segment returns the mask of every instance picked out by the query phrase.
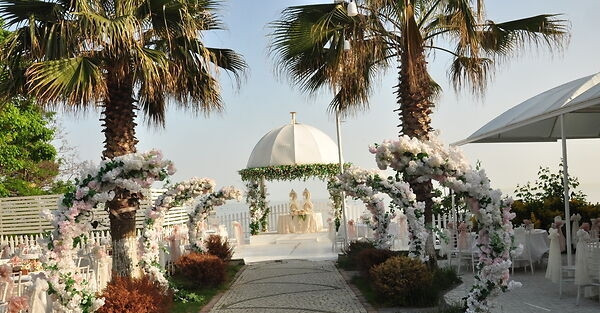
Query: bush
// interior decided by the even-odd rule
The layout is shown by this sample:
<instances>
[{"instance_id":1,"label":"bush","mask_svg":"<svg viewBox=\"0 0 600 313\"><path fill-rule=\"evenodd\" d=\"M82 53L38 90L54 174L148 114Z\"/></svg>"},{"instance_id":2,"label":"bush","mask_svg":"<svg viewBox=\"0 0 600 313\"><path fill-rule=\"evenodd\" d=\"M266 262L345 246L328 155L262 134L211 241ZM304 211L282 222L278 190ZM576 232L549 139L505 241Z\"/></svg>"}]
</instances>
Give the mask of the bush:
<instances>
[{"instance_id":1,"label":"bush","mask_svg":"<svg viewBox=\"0 0 600 313\"><path fill-rule=\"evenodd\" d=\"M226 277L226 267L224 262L219 257L208 254L190 253L179 258L175 264L175 271L174 275L179 279L192 285L202 285L216 287L225 281Z\"/></svg>"},{"instance_id":2,"label":"bush","mask_svg":"<svg viewBox=\"0 0 600 313\"><path fill-rule=\"evenodd\" d=\"M449 290L453 286L459 284L462 282L461 278L458 276L456 270L450 267L436 269L433 275L433 280L435 283L435 287L441 291Z\"/></svg>"},{"instance_id":3,"label":"bush","mask_svg":"<svg viewBox=\"0 0 600 313\"><path fill-rule=\"evenodd\" d=\"M346 255L345 262L341 262L340 259L339 265L343 268L348 270L352 270L356 268L358 263L357 259L360 252L366 249L374 249L375 247L373 243L369 241L354 241L349 244L347 248L344 249L344 254Z\"/></svg>"},{"instance_id":4,"label":"bush","mask_svg":"<svg viewBox=\"0 0 600 313\"><path fill-rule=\"evenodd\" d=\"M361 275L366 278L370 276L370 272L371 268L384 262L390 258L395 255L393 251L382 249L369 248L371 249L365 249L360 252L356 258L357 262L358 268L361 272Z\"/></svg>"},{"instance_id":5,"label":"bush","mask_svg":"<svg viewBox=\"0 0 600 313\"><path fill-rule=\"evenodd\" d=\"M390 304L402 306L426 306L436 304L439 293L432 286L432 280L433 276L426 266L417 259L401 256L389 258L387 261L375 266L370 270L370 274L375 291Z\"/></svg>"},{"instance_id":6,"label":"bush","mask_svg":"<svg viewBox=\"0 0 600 313\"><path fill-rule=\"evenodd\" d=\"M206 244L208 254L210 254L218 257L222 260L226 262L232 259L233 253L233 247L231 247L227 241L222 241L221 236L217 235L210 235L207 240L205 244Z\"/></svg>"},{"instance_id":7,"label":"bush","mask_svg":"<svg viewBox=\"0 0 600 313\"><path fill-rule=\"evenodd\" d=\"M151 281L147 276L137 279L113 275L113 279L107 286L100 297L105 297L105 304L96 312L101 313L166 313L171 312L173 297L171 293L165 294L160 286Z\"/></svg>"}]
</instances>

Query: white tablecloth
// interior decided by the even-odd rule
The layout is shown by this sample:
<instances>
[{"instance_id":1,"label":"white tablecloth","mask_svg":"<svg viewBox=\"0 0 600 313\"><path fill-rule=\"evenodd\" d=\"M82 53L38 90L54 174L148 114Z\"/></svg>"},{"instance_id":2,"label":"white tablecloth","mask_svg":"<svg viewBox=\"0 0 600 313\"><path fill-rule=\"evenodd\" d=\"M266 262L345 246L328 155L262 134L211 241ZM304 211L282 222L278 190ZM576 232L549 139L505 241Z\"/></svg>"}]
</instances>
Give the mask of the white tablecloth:
<instances>
[{"instance_id":1,"label":"white tablecloth","mask_svg":"<svg viewBox=\"0 0 600 313\"><path fill-rule=\"evenodd\" d=\"M541 258L549 249L549 245L548 232L542 229L534 229L528 234L525 232L519 234L517 230L515 236L515 242L523 244L523 255L527 255L529 249L531 252L531 257L533 262L539 262ZM475 253L479 253L479 249L477 245L476 239L477 235L476 233L470 233L471 239L472 251ZM525 239L527 235L529 235L529 243L527 244L525 243ZM525 236L520 240L519 236Z\"/></svg>"},{"instance_id":2,"label":"white tablecloth","mask_svg":"<svg viewBox=\"0 0 600 313\"><path fill-rule=\"evenodd\" d=\"M298 216L293 216L289 214L283 215L279 215L277 223L277 229L278 233L282 234L293 233L313 233L321 231L323 228L323 221L321 213L312 213L306 215L305 218Z\"/></svg>"},{"instance_id":3,"label":"white tablecloth","mask_svg":"<svg viewBox=\"0 0 600 313\"><path fill-rule=\"evenodd\" d=\"M525 246L525 249L529 248L531 253L532 261L536 262L540 261L543 254L549 250L549 243L548 232L543 229L533 229L529 235L529 247Z\"/></svg>"}]
</instances>

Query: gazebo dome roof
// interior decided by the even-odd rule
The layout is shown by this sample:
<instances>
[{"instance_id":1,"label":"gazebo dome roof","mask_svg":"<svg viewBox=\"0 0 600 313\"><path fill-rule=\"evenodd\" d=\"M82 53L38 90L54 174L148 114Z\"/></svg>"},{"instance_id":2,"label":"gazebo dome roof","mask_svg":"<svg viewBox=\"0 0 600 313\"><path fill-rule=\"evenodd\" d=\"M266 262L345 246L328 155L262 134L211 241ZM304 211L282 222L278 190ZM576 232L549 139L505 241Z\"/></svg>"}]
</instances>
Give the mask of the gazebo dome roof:
<instances>
[{"instance_id":1,"label":"gazebo dome roof","mask_svg":"<svg viewBox=\"0 0 600 313\"><path fill-rule=\"evenodd\" d=\"M291 123L272 130L263 136L255 146L250 156L247 164L247 168L264 167L282 165L317 164L338 163L338 159L337 146L331 138L319 129L309 125L297 123L295 120L295 114L292 112L292 121Z\"/></svg>"}]
</instances>

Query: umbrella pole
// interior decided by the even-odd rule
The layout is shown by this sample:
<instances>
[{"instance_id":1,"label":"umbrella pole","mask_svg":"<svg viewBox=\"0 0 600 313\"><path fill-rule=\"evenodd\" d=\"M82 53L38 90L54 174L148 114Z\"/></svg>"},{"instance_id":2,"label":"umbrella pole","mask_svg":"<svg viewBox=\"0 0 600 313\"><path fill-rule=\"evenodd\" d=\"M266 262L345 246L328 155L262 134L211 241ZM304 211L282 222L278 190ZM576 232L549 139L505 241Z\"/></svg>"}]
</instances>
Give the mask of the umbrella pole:
<instances>
[{"instance_id":1,"label":"umbrella pole","mask_svg":"<svg viewBox=\"0 0 600 313\"><path fill-rule=\"evenodd\" d=\"M560 118L562 145L563 169L563 184L564 192L565 214L566 231L567 259L567 266L571 266L572 247L571 246L571 235L570 214L569 197L568 174L567 149L565 133L564 126L564 114L560 114Z\"/></svg>"},{"instance_id":2,"label":"umbrella pole","mask_svg":"<svg viewBox=\"0 0 600 313\"><path fill-rule=\"evenodd\" d=\"M341 124L339 112L340 111L336 110L336 130L337 136L338 154L338 158L341 175L344 173L344 169L342 156L341 135ZM343 192L341 193L342 201L342 215L344 226L344 248L348 247L349 242L348 233L348 229L347 231L348 226L346 212L346 206L345 193Z\"/></svg>"}]
</instances>

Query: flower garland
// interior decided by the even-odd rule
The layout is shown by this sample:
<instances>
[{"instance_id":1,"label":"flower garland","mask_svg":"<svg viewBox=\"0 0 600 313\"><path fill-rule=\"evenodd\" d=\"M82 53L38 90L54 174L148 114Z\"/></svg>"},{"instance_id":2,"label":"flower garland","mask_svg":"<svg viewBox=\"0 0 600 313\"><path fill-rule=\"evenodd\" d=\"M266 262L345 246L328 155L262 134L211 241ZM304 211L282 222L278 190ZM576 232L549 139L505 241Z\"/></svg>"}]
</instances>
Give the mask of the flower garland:
<instances>
[{"instance_id":1,"label":"flower garland","mask_svg":"<svg viewBox=\"0 0 600 313\"><path fill-rule=\"evenodd\" d=\"M146 274L154 281L158 282L163 288L167 289L169 284L164 275L163 270L159 262L159 256L160 250L159 243L162 239L163 225L164 220L167 213L170 209L177 206L181 206L201 195L213 192L216 183L211 179L207 178L192 178L186 181L177 183L156 199L154 205L146 209L144 225L140 239L140 264Z\"/></svg>"},{"instance_id":2,"label":"flower garland","mask_svg":"<svg viewBox=\"0 0 600 313\"><path fill-rule=\"evenodd\" d=\"M242 192L231 185L220 189L219 191L210 193L202 197L195 206L191 213L188 220L189 241L192 248L201 251L202 247L198 244L197 237L198 227L208 216L208 215L214 208L225 204L227 200L235 200L240 201L242 198Z\"/></svg>"},{"instance_id":3,"label":"flower garland","mask_svg":"<svg viewBox=\"0 0 600 313\"><path fill-rule=\"evenodd\" d=\"M300 179L305 181L310 178L317 178L324 180L336 175L339 173L339 165L335 163L331 163L329 164L307 164L287 165L283 165L242 169L239 172L243 181L249 181L253 180L257 181L263 178L267 180L281 180L288 181ZM345 166L350 166L348 162Z\"/></svg>"},{"instance_id":4,"label":"flower garland","mask_svg":"<svg viewBox=\"0 0 600 313\"><path fill-rule=\"evenodd\" d=\"M392 245L392 236L388 233L388 229L390 222L395 216L396 209L404 210L409 225L410 237L409 256L420 258L422 261L426 261L427 257L423 252L423 248L429 234L424 226L424 203L416 201L416 197L410 188L408 183L397 181L390 177L386 179L381 178L376 172L360 169L355 167L351 167L333 181L331 185L333 191L339 192L343 191L354 198L362 200L372 214L370 218L369 224L374 231L375 244L378 248L387 249ZM386 211L383 198L377 196L377 193L384 193L392 198L390 212Z\"/></svg>"},{"instance_id":5,"label":"flower garland","mask_svg":"<svg viewBox=\"0 0 600 313\"><path fill-rule=\"evenodd\" d=\"M130 154L102 161L98 168L90 168L76 181L74 190L66 193L59 201L57 210L53 212L46 211L42 214L49 219L54 227L53 231L47 239L47 246L48 250L43 253L42 261L46 270L49 286L48 293L53 294L55 300L53 306L55 312L84 313L94 312L103 305L104 300L95 296L88 283L79 272L74 260L77 255L77 246L92 229L93 209L99 204L108 202L114 198L116 188L120 188L142 197L141 191L149 187L156 181L162 181L175 171L172 162L168 160L163 160L162 155L159 151L153 150L147 153Z\"/></svg>"},{"instance_id":6,"label":"flower garland","mask_svg":"<svg viewBox=\"0 0 600 313\"><path fill-rule=\"evenodd\" d=\"M266 187L261 188L259 183L254 180L250 180L246 185L247 189L246 198L246 202L248 203L250 211L250 221L249 226L251 235L257 235L261 230L266 232L267 224L267 219L270 212L266 198Z\"/></svg>"},{"instance_id":7,"label":"flower garland","mask_svg":"<svg viewBox=\"0 0 600 313\"><path fill-rule=\"evenodd\" d=\"M475 277L475 282L465 300L466 312L472 313L489 311L489 297L521 285L509 280L509 270L511 266L510 253L515 248L512 244L514 235L511 221L516 215L510 211L512 200L508 198L502 198L502 193L498 190L491 189L489 179L483 170L472 170L459 150L455 148L446 149L441 142L434 137L428 141L420 141L416 139L403 136L396 142L386 141L379 145L370 147L370 152L375 154L378 167L383 170L389 167L421 182L430 179L434 179L440 182L443 186L451 188L457 195L465 197L480 226L477 246L480 251L479 262L477 266L478 273Z\"/></svg>"},{"instance_id":8,"label":"flower garland","mask_svg":"<svg viewBox=\"0 0 600 313\"><path fill-rule=\"evenodd\" d=\"M338 231L341 224L342 214L343 193L336 189L336 179L337 178L333 177L328 180L327 184L327 188L329 193L329 198L331 202L333 221L336 228L336 232Z\"/></svg>"},{"instance_id":9,"label":"flower garland","mask_svg":"<svg viewBox=\"0 0 600 313\"><path fill-rule=\"evenodd\" d=\"M278 180L289 181L298 179L305 180L312 178L318 178L322 180L328 179L340 173L338 164L332 163L330 164L309 164L283 165L242 169L239 172L243 181L247 181L247 203L250 208L250 233L255 236L261 231L267 231L268 215L270 211L268 207L266 199L266 191L261 195L258 181L264 180ZM340 200L337 204L334 199L334 216L336 216L336 226L339 227L339 217L341 213L341 196L337 196ZM350 167L351 163L344 163L345 168Z\"/></svg>"}]
</instances>

